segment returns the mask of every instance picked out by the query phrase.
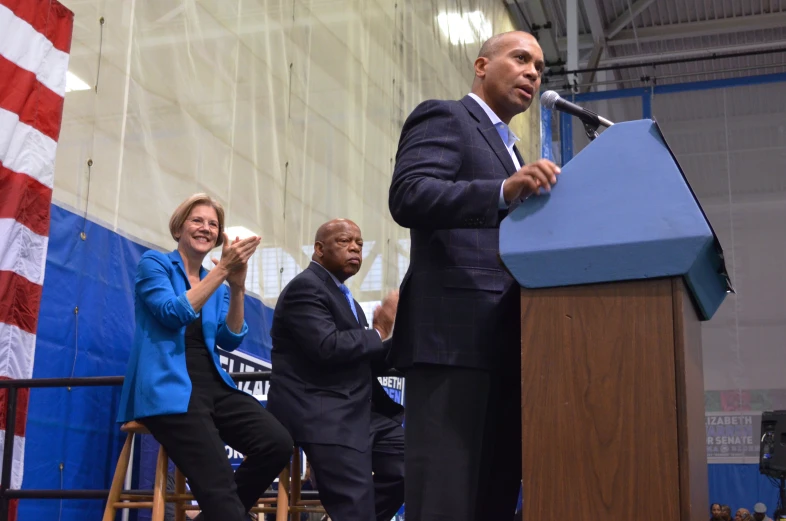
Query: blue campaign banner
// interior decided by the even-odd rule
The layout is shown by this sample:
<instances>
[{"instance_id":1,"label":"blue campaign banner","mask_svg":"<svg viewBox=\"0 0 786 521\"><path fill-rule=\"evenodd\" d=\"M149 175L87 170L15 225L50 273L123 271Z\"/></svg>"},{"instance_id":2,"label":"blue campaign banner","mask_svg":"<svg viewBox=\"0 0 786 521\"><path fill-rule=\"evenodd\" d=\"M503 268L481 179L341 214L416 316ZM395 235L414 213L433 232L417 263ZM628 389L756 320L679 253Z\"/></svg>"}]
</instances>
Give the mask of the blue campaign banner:
<instances>
[{"instance_id":1,"label":"blue campaign banner","mask_svg":"<svg viewBox=\"0 0 786 521\"><path fill-rule=\"evenodd\" d=\"M388 394L393 400L402 405L404 404L404 397L405 379L402 377L397 377L389 376L387 377L379 377L378 380ZM404 521L405 517L405 505L403 505L391 521Z\"/></svg>"},{"instance_id":2,"label":"blue campaign banner","mask_svg":"<svg viewBox=\"0 0 786 521\"><path fill-rule=\"evenodd\" d=\"M389 376L387 377L379 377L378 380L390 397L397 403L403 405L404 393L404 388L405 382L403 377L397 377Z\"/></svg>"},{"instance_id":3,"label":"blue campaign banner","mask_svg":"<svg viewBox=\"0 0 786 521\"><path fill-rule=\"evenodd\" d=\"M270 362L261 358L240 351L228 352L219 349L219 360L222 368L228 372L258 372L264 370L269 370L271 366ZM236 382L239 389L251 395L255 398L265 407L270 384L269 381L239 381ZM226 445L227 456L232 466L236 469L242 462L244 455L237 451Z\"/></svg>"}]
</instances>

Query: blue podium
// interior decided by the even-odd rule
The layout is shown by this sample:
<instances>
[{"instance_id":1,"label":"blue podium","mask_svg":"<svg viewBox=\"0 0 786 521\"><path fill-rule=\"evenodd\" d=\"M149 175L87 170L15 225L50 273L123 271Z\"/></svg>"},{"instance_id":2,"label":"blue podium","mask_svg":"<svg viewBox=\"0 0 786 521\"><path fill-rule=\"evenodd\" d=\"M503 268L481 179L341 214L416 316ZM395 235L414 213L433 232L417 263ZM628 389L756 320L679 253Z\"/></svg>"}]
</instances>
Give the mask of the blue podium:
<instances>
[{"instance_id":1,"label":"blue podium","mask_svg":"<svg viewBox=\"0 0 786 521\"><path fill-rule=\"evenodd\" d=\"M523 474L524 511L531 515L584 520L653 518L705 520L708 502L700 321L709 320L732 288L725 267L721 246L657 124L649 119L616 124L604 132L564 167L551 194L528 198L500 224L500 257L521 286Z\"/></svg>"}]
</instances>

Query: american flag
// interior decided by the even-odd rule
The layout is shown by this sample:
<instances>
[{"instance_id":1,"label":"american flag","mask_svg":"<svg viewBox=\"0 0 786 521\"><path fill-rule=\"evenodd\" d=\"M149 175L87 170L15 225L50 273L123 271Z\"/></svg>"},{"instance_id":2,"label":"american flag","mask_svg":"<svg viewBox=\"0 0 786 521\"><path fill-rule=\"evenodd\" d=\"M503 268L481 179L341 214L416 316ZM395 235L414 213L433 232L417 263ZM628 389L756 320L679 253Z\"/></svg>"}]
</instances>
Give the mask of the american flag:
<instances>
[{"instance_id":1,"label":"american flag","mask_svg":"<svg viewBox=\"0 0 786 521\"><path fill-rule=\"evenodd\" d=\"M46 262L56 147L61 125L67 72L73 25L73 13L55 0L0 0L0 379L32 378L37 322ZM15 448L10 488L20 488L22 483L26 420L29 390L20 390L13 443ZM6 441L6 391L2 390L0 398L0 451Z\"/></svg>"}]
</instances>

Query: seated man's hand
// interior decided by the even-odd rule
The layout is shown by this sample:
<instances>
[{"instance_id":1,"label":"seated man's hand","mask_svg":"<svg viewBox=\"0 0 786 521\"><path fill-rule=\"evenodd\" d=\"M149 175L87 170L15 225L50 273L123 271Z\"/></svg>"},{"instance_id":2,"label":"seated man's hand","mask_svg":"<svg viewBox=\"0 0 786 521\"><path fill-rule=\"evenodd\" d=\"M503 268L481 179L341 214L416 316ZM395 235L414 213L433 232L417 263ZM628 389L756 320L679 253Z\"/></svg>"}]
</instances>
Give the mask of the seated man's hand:
<instances>
[{"instance_id":1,"label":"seated man's hand","mask_svg":"<svg viewBox=\"0 0 786 521\"><path fill-rule=\"evenodd\" d=\"M391 334L396 313L400 293L396 290L388 294L383 300L380 306L375 309L373 320L373 327L379 332L380 336L383 340L387 339Z\"/></svg>"}]
</instances>

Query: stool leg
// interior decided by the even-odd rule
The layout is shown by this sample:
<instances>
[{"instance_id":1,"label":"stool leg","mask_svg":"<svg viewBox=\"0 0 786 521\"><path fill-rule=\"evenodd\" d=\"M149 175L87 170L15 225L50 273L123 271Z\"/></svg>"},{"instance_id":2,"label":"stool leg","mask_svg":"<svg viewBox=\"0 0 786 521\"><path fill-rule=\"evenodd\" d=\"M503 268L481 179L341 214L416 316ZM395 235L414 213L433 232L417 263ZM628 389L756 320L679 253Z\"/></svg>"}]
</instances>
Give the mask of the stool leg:
<instances>
[{"instance_id":1,"label":"stool leg","mask_svg":"<svg viewBox=\"0 0 786 521\"><path fill-rule=\"evenodd\" d=\"M300 517L299 510L291 508L300 506L300 495L302 487L301 478L301 466L300 449L295 447L292 460L290 480L290 521L299 521Z\"/></svg>"},{"instance_id":2,"label":"stool leg","mask_svg":"<svg viewBox=\"0 0 786 521\"><path fill-rule=\"evenodd\" d=\"M175 471L175 493L178 497L185 493L185 477L176 466ZM184 507L186 502L184 501L175 501L175 521L186 521L186 516Z\"/></svg>"},{"instance_id":3,"label":"stool leg","mask_svg":"<svg viewBox=\"0 0 786 521\"><path fill-rule=\"evenodd\" d=\"M288 521L289 505L289 481L290 483L289 474L290 474L289 465L287 465L282 471L279 476L279 483L276 508L276 521Z\"/></svg>"},{"instance_id":4,"label":"stool leg","mask_svg":"<svg viewBox=\"0 0 786 521\"><path fill-rule=\"evenodd\" d=\"M128 434L118 459L103 517L103 521L114 521L116 510L115 505L119 500L121 494L122 494L125 478L129 463L131 446L134 434Z\"/></svg>"},{"instance_id":5,"label":"stool leg","mask_svg":"<svg viewBox=\"0 0 786 521\"><path fill-rule=\"evenodd\" d=\"M167 454L164 448L160 447L157 460L153 496L153 504L151 521L163 521L165 512L167 475L168 471L168 459Z\"/></svg>"}]
</instances>

